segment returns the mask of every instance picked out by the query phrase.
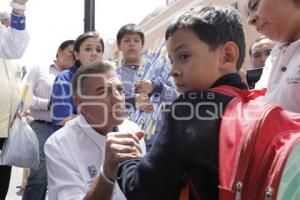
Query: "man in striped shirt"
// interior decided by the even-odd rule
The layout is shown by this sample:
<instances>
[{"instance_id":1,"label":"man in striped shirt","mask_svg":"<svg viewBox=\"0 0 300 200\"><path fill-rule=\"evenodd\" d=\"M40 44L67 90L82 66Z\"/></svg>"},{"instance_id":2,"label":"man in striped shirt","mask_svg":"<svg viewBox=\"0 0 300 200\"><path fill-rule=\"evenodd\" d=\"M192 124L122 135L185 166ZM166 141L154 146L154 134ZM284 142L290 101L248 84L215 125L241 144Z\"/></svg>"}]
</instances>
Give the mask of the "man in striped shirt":
<instances>
[{"instance_id":1,"label":"man in striped shirt","mask_svg":"<svg viewBox=\"0 0 300 200\"><path fill-rule=\"evenodd\" d=\"M50 113L49 109L49 105L52 88L55 77L62 71L66 69L72 65L74 61L73 58L73 50L74 40L65 40L59 47L56 56L56 60L49 67L44 69L40 66L34 66L29 72L25 79L26 83L32 84L33 92L33 102L30 108L30 115L35 119L31 124L31 126L36 133L39 141L40 159L40 163L38 169L31 169L30 175L23 195L23 200L40 200L45 199L47 188L47 176L45 158L44 149L44 145L47 139L53 132Z\"/></svg>"}]
</instances>

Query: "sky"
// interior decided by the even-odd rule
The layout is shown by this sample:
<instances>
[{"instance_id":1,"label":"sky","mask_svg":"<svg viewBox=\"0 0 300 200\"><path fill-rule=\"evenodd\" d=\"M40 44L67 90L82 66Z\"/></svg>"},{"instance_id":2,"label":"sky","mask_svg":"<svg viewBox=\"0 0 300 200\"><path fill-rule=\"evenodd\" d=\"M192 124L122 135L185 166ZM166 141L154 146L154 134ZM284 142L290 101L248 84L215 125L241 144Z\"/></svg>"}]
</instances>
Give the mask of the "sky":
<instances>
[{"instance_id":1,"label":"sky","mask_svg":"<svg viewBox=\"0 0 300 200\"><path fill-rule=\"evenodd\" d=\"M83 32L84 25L83 21L84 17L84 0L30 0L27 2L26 17L26 28L30 35L30 43L21 61L27 66L39 64L50 64L55 58L57 48L63 40L74 39ZM127 23L138 23L148 14L158 7L166 5L166 0L95 0L96 7L95 28L105 40L110 39L115 39L118 29L123 25ZM9 11L12 9L9 6L11 0L0 0L0 11Z\"/></svg>"}]
</instances>

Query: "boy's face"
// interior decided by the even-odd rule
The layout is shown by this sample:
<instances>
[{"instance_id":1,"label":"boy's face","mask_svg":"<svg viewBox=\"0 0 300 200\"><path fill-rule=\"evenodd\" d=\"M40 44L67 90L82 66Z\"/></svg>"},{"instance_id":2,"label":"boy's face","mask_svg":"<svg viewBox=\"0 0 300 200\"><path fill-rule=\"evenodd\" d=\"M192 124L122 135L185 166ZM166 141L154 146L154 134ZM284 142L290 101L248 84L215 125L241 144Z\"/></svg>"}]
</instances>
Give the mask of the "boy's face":
<instances>
[{"instance_id":1,"label":"boy's face","mask_svg":"<svg viewBox=\"0 0 300 200\"><path fill-rule=\"evenodd\" d=\"M130 64L139 61L141 52L143 48L142 40L141 39L139 34L137 33L126 33L122 38L119 44L118 45L119 50L122 51L125 62L126 63Z\"/></svg>"},{"instance_id":2,"label":"boy's face","mask_svg":"<svg viewBox=\"0 0 300 200\"><path fill-rule=\"evenodd\" d=\"M171 70L171 74L174 78L177 89L180 92L185 92L191 90L199 90L206 89L210 88L221 75L219 68L221 64L220 61L220 52L219 48L214 51L210 50L210 48L207 44L203 42L196 36L192 30L186 29L185 30L179 29L167 40L167 48L170 60L172 65Z\"/></svg>"},{"instance_id":3,"label":"boy's face","mask_svg":"<svg viewBox=\"0 0 300 200\"><path fill-rule=\"evenodd\" d=\"M300 34L299 23L300 17L299 13L300 11L300 7L296 5L295 0L245 0L248 12L248 23L256 27L257 31L265 35L272 40L276 41L285 42L291 42L295 41L300 38Z\"/></svg>"}]
</instances>

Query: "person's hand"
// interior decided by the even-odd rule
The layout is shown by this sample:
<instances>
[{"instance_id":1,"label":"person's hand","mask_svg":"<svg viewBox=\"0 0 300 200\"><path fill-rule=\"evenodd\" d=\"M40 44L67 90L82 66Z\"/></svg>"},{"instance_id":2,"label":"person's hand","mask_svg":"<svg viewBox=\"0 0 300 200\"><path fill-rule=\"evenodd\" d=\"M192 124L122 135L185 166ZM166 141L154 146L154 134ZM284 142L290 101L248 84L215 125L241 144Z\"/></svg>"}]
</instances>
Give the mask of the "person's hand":
<instances>
[{"instance_id":1,"label":"person's hand","mask_svg":"<svg viewBox=\"0 0 300 200\"><path fill-rule=\"evenodd\" d=\"M154 110L149 98L147 94L143 93L138 93L140 94L136 94L135 99L135 104L137 109L140 109L145 112L152 112Z\"/></svg>"},{"instance_id":2,"label":"person's hand","mask_svg":"<svg viewBox=\"0 0 300 200\"><path fill-rule=\"evenodd\" d=\"M148 94L152 93L152 92L154 88L153 82L150 80L145 80L134 84L135 88L138 93L143 93Z\"/></svg>"},{"instance_id":3,"label":"person's hand","mask_svg":"<svg viewBox=\"0 0 300 200\"><path fill-rule=\"evenodd\" d=\"M31 115L31 113L29 109L25 111L24 110L23 115L26 117Z\"/></svg>"},{"instance_id":4,"label":"person's hand","mask_svg":"<svg viewBox=\"0 0 300 200\"><path fill-rule=\"evenodd\" d=\"M144 136L144 132L140 131L139 131L135 133L128 133L112 132L107 134L105 153L105 159L103 167L103 171L110 179L115 180L117 176L117 170L118 164L126 160L131 159L138 158L142 157L142 151L140 146L139 141Z\"/></svg>"},{"instance_id":5,"label":"person's hand","mask_svg":"<svg viewBox=\"0 0 300 200\"><path fill-rule=\"evenodd\" d=\"M11 2L17 3L22 5L26 4L28 0L14 0Z\"/></svg>"},{"instance_id":6,"label":"person's hand","mask_svg":"<svg viewBox=\"0 0 300 200\"><path fill-rule=\"evenodd\" d=\"M19 111L15 113L16 117L20 117L18 118L25 117L26 116L24 112L19 112Z\"/></svg>"}]
</instances>

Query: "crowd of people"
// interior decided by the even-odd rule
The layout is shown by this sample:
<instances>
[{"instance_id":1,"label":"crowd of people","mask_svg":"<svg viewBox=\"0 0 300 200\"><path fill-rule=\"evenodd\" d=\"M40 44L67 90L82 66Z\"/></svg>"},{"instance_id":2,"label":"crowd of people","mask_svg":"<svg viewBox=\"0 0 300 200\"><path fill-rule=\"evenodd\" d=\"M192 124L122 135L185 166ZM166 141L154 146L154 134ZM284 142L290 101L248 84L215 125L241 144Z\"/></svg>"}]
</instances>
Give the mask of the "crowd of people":
<instances>
[{"instance_id":1,"label":"crowd of people","mask_svg":"<svg viewBox=\"0 0 300 200\"><path fill-rule=\"evenodd\" d=\"M202 199L218 199L219 174L218 151L219 136L222 113L213 118L211 116L215 109L224 110L233 97L209 90L217 86L228 85L241 90L267 88L266 94L256 100L276 103L289 111L300 113L300 68L300 27L300 0L244 0L247 10L248 24L253 25L262 36L252 43L249 49L251 64L246 76L250 81L248 86L239 74L244 63L246 48L244 26L237 10L230 6L203 6L184 13L167 27L165 38L168 55L171 64L170 79L165 82L143 79L140 72L142 63L141 54L146 39L142 28L135 24L127 24L121 27L116 36L117 49L123 54L122 66L116 67L114 63L104 60L103 55L105 49L103 39L97 32L82 33L75 39L64 40L59 46L54 61L47 66L38 65L31 67L24 78L23 83L32 85L32 102L29 110L22 113L16 112L20 97L19 84L23 77L14 75L18 71L23 71L11 61L23 56L30 39L25 28L25 12L27 0L12 0L12 14L0 13L0 77L4 84L0 92L0 146L1 150L10 131L10 127L15 117L30 116L34 119L29 124L36 134L39 142L40 159L38 169L31 169L22 198L30 200L44 200L48 190L49 200L86 199L112 199L116 200L129 199L154 200L179 199L183 176L188 174ZM157 124L154 137L149 140L144 138L145 134L138 125L123 117L127 109L140 110L146 113L154 112L150 99L152 95L157 95L166 103L171 105L167 112L161 113L161 121ZM4 200L7 193L11 174L11 166L0 166L0 200ZM258 69L263 73L253 78L253 71ZM184 106L189 105L197 109L195 113ZM198 102L203 103L202 107L197 107Z\"/></svg>"}]
</instances>

